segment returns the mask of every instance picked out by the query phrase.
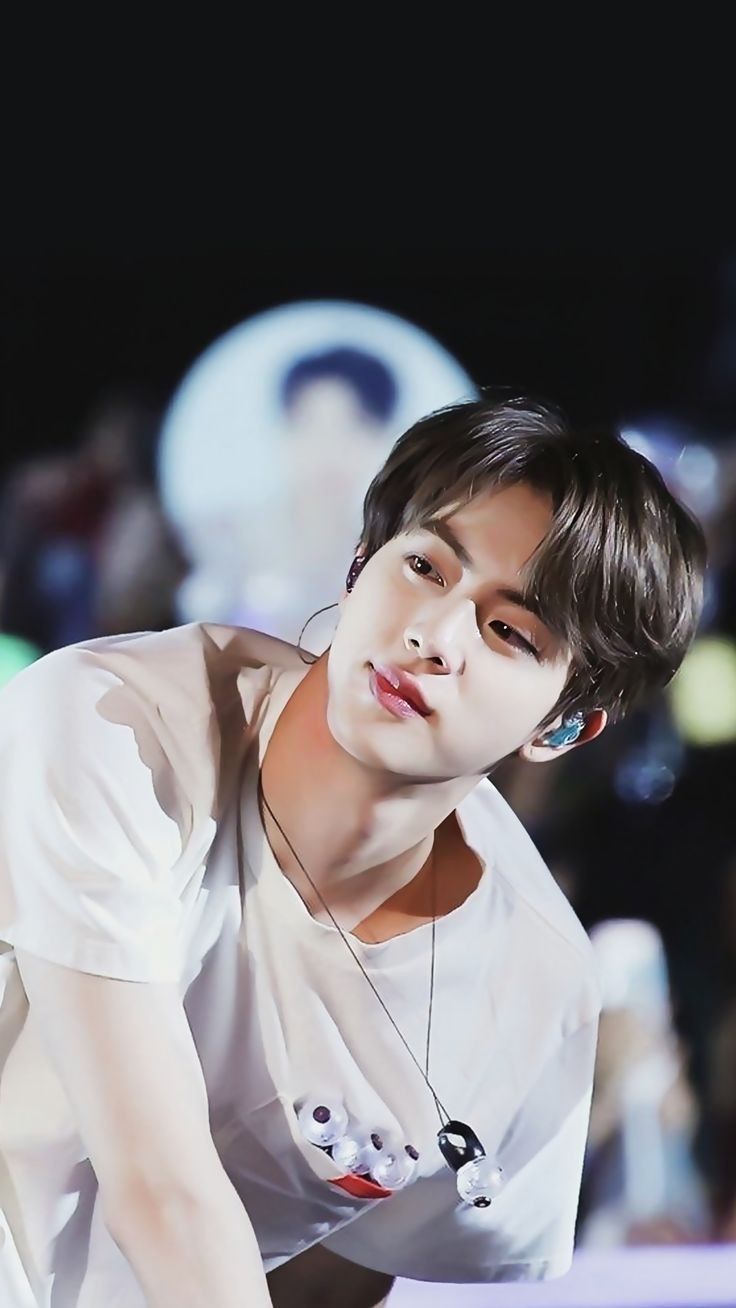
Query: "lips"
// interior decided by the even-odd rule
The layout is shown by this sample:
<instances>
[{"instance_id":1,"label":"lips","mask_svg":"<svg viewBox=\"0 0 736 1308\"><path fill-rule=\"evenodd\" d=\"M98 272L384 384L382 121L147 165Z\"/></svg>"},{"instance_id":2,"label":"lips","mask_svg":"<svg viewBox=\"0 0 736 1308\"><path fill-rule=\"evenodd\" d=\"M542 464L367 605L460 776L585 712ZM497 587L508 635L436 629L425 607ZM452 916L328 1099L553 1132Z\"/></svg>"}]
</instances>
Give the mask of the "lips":
<instances>
[{"instance_id":1,"label":"lips","mask_svg":"<svg viewBox=\"0 0 736 1308\"><path fill-rule=\"evenodd\" d=\"M427 704L422 694L417 681L408 673L391 665L372 664L375 673L404 700L424 716L428 716L432 711Z\"/></svg>"}]
</instances>

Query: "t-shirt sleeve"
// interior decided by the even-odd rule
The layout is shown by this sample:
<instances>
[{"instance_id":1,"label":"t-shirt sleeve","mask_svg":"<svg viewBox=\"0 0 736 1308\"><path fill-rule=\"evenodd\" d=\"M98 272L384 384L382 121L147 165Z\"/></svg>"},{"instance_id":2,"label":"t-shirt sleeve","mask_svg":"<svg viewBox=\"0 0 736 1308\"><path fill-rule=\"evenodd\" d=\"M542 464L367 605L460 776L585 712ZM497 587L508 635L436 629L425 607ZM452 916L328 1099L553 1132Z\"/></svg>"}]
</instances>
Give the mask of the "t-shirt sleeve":
<instances>
[{"instance_id":1,"label":"t-shirt sleeve","mask_svg":"<svg viewBox=\"0 0 736 1308\"><path fill-rule=\"evenodd\" d=\"M597 1017L568 1035L545 1065L493 1153L495 1160L503 1169L504 1187L487 1209L465 1204L457 1192L455 1175L447 1167L380 1202L323 1242L328 1249L369 1268L409 1279L451 1283L541 1280L562 1276L571 1266L582 1169L588 1131L597 1031Z\"/></svg>"},{"instance_id":2,"label":"t-shirt sleeve","mask_svg":"<svg viewBox=\"0 0 736 1308\"><path fill-rule=\"evenodd\" d=\"M78 970L121 979L148 982L176 981L180 971L181 862L192 812L169 760L158 706L106 666L100 656L78 647L68 647L48 655L13 678L0 695L0 940Z\"/></svg>"}]
</instances>

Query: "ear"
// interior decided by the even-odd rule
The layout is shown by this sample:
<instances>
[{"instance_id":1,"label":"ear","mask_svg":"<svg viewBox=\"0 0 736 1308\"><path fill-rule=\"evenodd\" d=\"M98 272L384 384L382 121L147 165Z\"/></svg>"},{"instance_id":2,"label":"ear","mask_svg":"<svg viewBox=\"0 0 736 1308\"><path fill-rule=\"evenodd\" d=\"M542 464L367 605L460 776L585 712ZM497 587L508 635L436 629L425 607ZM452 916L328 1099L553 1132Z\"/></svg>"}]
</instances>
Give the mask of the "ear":
<instances>
[{"instance_id":1,"label":"ear","mask_svg":"<svg viewBox=\"0 0 736 1308\"><path fill-rule=\"evenodd\" d=\"M526 761L538 763L550 761L597 738L607 726L608 718L606 711L601 709L594 709L587 714L584 728L577 740L567 745L555 747L544 744L541 738L548 731L552 731L562 724L562 715L546 728L518 749L517 755Z\"/></svg>"},{"instance_id":2,"label":"ear","mask_svg":"<svg viewBox=\"0 0 736 1308\"><path fill-rule=\"evenodd\" d=\"M353 561L351 564L351 570L356 560L360 560L365 558L365 548L362 540L356 547ZM338 604L339 611L341 612L350 593L347 588L347 575L346 582L343 588ZM350 570L349 568L348 575Z\"/></svg>"}]
</instances>

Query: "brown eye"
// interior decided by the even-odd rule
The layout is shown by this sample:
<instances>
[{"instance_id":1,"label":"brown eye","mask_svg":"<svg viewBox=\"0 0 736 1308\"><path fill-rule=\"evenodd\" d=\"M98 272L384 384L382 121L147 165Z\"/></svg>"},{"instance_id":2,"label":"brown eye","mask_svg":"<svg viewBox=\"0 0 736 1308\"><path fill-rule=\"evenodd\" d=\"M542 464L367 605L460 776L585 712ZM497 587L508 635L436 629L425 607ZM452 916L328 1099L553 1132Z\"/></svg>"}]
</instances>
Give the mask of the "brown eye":
<instances>
[{"instance_id":1,"label":"brown eye","mask_svg":"<svg viewBox=\"0 0 736 1308\"><path fill-rule=\"evenodd\" d=\"M428 576L433 573L442 586L444 584L443 580L426 557L420 555L412 554L405 557L412 572L420 576ZM423 565L428 571L421 571L413 565L416 563Z\"/></svg>"},{"instance_id":2,"label":"brown eye","mask_svg":"<svg viewBox=\"0 0 736 1308\"><path fill-rule=\"evenodd\" d=\"M539 652L536 647L516 630L508 624L499 620L495 620L489 624L503 642L514 646L521 649L526 653L530 654L537 659L539 658ZM496 628L503 628L502 632L496 631Z\"/></svg>"}]
</instances>

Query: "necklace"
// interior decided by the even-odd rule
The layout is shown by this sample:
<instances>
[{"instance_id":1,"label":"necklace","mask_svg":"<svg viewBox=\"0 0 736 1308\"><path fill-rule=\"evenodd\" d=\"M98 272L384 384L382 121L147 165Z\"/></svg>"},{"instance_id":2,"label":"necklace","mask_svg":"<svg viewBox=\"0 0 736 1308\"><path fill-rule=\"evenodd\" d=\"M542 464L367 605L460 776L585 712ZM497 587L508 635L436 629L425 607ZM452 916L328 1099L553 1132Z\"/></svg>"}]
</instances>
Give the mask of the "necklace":
<instances>
[{"instance_id":1,"label":"necklace","mask_svg":"<svg viewBox=\"0 0 736 1308\"><path fill-rule=\"evenodd\" d=\"M427 1028L426 1069L422 1068L352 946L314 882L268 803L263 789L261 768L259 767L257 785L259 808L262 817L261 801L265 807L361 971L423 1078L433 1098L441 1123L437 1138L440 1150L449 1167L457 1174L457 1189L462 1198L472 1206L487 1207L502 1185L502 1168L492 1165L475 1133L465 1124L450 1117L429 1080L429 1065L436 948L436 866L433 844L432 854L432 903L433 907L430 979L430 993Z\"/></svg>"}]
</instances>

